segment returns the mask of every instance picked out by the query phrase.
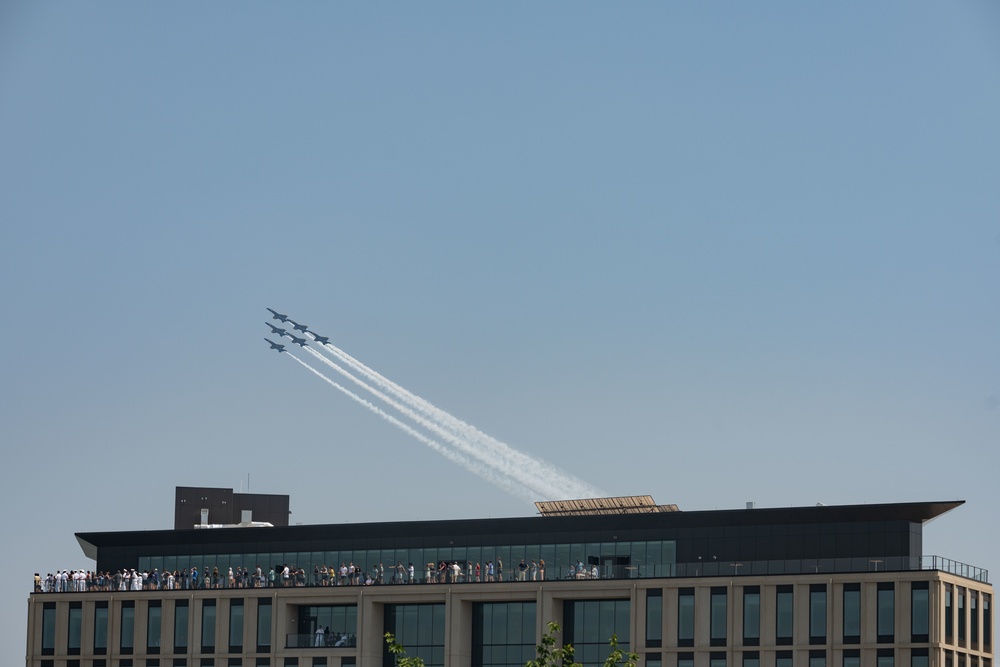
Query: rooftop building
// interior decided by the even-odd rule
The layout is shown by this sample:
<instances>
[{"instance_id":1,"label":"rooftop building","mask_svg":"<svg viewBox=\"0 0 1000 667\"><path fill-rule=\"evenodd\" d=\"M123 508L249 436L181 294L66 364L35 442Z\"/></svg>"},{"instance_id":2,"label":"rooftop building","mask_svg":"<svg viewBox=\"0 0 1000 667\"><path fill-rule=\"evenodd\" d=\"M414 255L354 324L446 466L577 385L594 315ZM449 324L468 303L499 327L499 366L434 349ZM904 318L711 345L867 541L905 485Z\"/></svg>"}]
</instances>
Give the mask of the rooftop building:
<instances>
[{"instance_id":1,"label":"rooftop building","mask_svg":"<svg viewBox=\"0 0 1000 667\"><path fill-rule=\"evenodd\" d=\"M44 577L29 600L28 667L291 666L391 666L382 636L388 631L430 667L516 667L534 657L534 649L551 620L562 626L559 641L574 645L578 662L602 665L612 634L647 667L992 667L992 588L985 570L922 552L924 524L963 504L957 501L680 512L676 505L656 505L649 496L538 503L539 516L517 518L201 529L76 534L85 554L97 562L87 578Z\"/></svg>"}]
</instances>

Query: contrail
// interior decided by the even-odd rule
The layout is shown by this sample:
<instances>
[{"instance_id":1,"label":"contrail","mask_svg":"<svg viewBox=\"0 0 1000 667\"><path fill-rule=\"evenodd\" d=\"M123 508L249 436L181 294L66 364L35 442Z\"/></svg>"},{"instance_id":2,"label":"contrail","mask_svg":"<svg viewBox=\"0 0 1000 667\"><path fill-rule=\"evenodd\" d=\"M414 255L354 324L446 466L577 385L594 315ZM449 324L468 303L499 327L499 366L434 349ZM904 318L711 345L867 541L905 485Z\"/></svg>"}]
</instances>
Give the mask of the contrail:
<instances>
[{"instance_id":1,"label":"contrail","mask_svg":"<svg viewBox=\"0 0 1000 667\"><path fill-rule=\"evenodd\" d=\"M500 474L531 490L538 498L555 499L562 497L555 494L551 482L545 478L537 475L534 469L526 469L511 465L507 460L498 460L474 445L443 428L436 422L422 416L366 383L315 350L310 347L305 347L309 353L345 377L423 427L449 442L463 452L477 459Z\"/></svg>"},{"instance_id":2,"label":"contrail","mask_svg":"<svg viewBox=\"0 0 1000 667\"><path fill-rule=\"evenodd\" d=\"M526 454L492 437L398 385L365 365L331 343L325 343L324 349L384 390L423 413L468 442L477 444L486 449L498 460L504 460L509 468L532 471L533 475L548 482L546 488L555 493L550 499L563 499L604 497L605 493L549 463ZM489 458L478 457L485 461Z\"/></svg>"},{"instance_id":3,"label":"contrail","mask_svg":"<svg viewBox=\"0 0 1000 667\"><path fill-rule=\"evenodd\" d=\"M401 421L332 380L290 352L286 352L288 356L322 379L326 382L352 399L447 458L502 489L526 500L532 500L531 490L514 480L504 477L499 477L490 469L477 464L460 454L427 437Z\"/></svg>"}]
</instances>

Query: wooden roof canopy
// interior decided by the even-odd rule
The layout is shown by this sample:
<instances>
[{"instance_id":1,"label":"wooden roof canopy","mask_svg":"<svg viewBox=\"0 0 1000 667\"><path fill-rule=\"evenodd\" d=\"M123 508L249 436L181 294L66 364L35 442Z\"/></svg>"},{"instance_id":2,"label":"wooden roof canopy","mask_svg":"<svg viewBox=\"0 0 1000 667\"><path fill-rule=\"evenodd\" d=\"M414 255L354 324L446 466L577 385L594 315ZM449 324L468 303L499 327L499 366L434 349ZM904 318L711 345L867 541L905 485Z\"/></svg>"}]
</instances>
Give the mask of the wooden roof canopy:
<instances>
[{"instance_id":1,"label":"wooden roof canopy","mask_svg":"<svg viewBox=\"0 0 1000 667\"><path fill-rule=\"evenodd\" d=\"M676 504L662 505L657 505L650 495L584 499L575 499L551 501L536 501L535 505L539 513L543 516L597 515L643 514L680 511Z\"/></svg>"}]
</instances>

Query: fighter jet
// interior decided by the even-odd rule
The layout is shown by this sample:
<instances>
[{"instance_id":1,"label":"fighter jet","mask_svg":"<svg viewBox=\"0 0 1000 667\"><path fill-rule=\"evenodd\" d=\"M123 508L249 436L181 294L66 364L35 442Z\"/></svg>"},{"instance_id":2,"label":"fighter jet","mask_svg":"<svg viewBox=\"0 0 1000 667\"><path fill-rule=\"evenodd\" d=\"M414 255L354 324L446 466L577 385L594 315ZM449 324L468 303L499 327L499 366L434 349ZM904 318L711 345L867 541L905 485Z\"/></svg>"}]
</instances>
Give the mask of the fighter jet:
<instances>
[{"instance_id":1,"label":"fighter jet","mask_svg":"<svg viewBox=\"0 0 1000 667\"><path fill-rule=\"evenodd\" d=\"M307 325L297 323L290 319L285 320L292 324L294 330L298 330L304 333L306 332L308 328Z\"/></svg>"},{"instance_id":2,"label":"fighter jet","mask_svg":"<svg viewBox=\"0 0 1000 667\"><path fill-rule=\"evenodd\" d=\"M281 314L274 310L269 308L265 308L272 313L272 319L276 319L282 322L288 322L289 320L288 315Z\"/></svg>"},{"instance_id":3,"label":"fighter jet","mask_svg":"<svg viewBox=\"0 0 1000 667\"><path fill-rule=\"evenodd\" d=\"M290 335L292 342L301 346L301 347L305 347L307 342L305 338L300 338L293 336L295 335Z\"/></svg>"},{"instance_id":4,"label":"fighter jet","mask_svg":"<svg viewBox=\"0 0 1000 667\"><path fill-rule=\"evenodd\" d=\"M264 323L271 329L273 334L277 334L280 336L284 336L287 334L286 330L275 326L267 322Z\"/></svg>"},{"instance_id":5,"label":"fighter jet","mask_svg":"<svg viewBox=\"0 0 1000 667\"><path fill-rule=\"evenodd\" d=\"M321 336L314 332L310 332L315 341L323 345L329 344L329 337Z\"/></svg>"},{"instance_id":6,"label":"fighter jet","mask_svg":"<svg viewBox=\"0 0 1000 667\"><path fill-rule=\"evenodd\" d=\"M285 351L285 346L274 342L270 340L265 337L265 339L269 344L271 349L275 349L280 353Z\"/></svg>"}]
</instances>

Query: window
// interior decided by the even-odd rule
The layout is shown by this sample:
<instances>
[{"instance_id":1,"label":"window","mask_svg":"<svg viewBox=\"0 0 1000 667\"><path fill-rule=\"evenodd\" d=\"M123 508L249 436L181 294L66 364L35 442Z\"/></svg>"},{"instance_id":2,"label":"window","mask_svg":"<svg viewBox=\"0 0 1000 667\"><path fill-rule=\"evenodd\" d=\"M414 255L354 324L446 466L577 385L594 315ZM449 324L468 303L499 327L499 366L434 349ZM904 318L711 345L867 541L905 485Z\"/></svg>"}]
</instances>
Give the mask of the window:
<instances>
[{"instance_id":1,"label":"window","mask_svg":"<svg viewBox=\"0 0 1000 667\"><path fill-rule=\"evenodd\" d=\"M827 659L825 650L811 650L809 653L809 658L808 663L809 667L826 667L826 661ZM825 598L825 591L824 596Z\"/></svg>"},{"instance_id":2,"label":"window","mask_svg":"<svg viewBox=\"0 0 1000 667\"><path fill-rule=\"evenodd\" d=\"M793 587L790 585L779 585L776 590L776 644L781 645L791 645L793 641Z\"/></svg>"},{"instance_id":3,"label":"window","mask_svg":"<svg viewBox=\"0 0 1000 667\"><path fill-rule=\"evenodd\" d=\"M877 641L880 643L894 643L895 608L894 601L895 597L894 582L880 582L877 586Z\"/></svg>"},{"instance_id":4,"label":"window","mask_svg":"<svg viewBox=\"0 0 1000 667\"><path fill-rule=\"evenodd\" d=\"M203 653L214 653L215 645L216 623L216 608L214 600L204 600L202 604L201 645Z\"/></svg>"},{"instance_id":5,"label":"window","mask_svg":"<svg viewBox=\"0 0 1000 667\"><path fill-rule=\"evenodd\" d=\"M444 667L445 604L386 604L384 610L384 632L391 632L399 643L405 647L408 657L421 657L425 662L426 667ZM394 667L395 659L383 641L383 666Z\"/></svg>"},{"instance_id":6,"label":"window","mask_svg":"<svg viewBox=\"0 0 1000 667\"><path fill-rule=\"evenodd\" d=\"M56 603L44 603L42 615L42 644L41 646L43 655L53 655L55 650Z\"/></svg>"},{"instance_id":7,"label":"window","mask_svg":"<svg viewBox=\"0 0 1000 667\"><path fill-rule=\"evenodd\" d=\"M629 652L630 622L630 600L573 600L564 602L563 609L563 617L565 624L562 641L567 644L572 644L575 650L574 657L575 661L588 666L603 665L609 653L608 638L614 635L618 638L619 646L625 652Z\"/></svg>"},{"instance_id":8,"label":"window","mask_svg":"<svg viewBox=\"0 0 1000 667\"><path fill-rule=\"evenodd\" d=\"M970 630L970 642L974 648L978 644L979 638L978 596L978 591L969 591Z\"/></svg>"},{"instance_id":9,"label":"window","mask_svg":"<svg viewBox=\"0 0 1000 667\"><path fill-rule=\"evenodd\" d=\"M919 648L911 649L911 656L910 667L929 667L929 650L925 648L917 649Z\"/></svg>"},{"instance_id":10,"label":"window","mask_svg":"<svg viewBox=\"0 0 1000 667\"><path fill-rule=\"evenodd\" d=\"M695 619L695 597L693 588L680 588L678 598L677 626L678 634L678 645L681 647L692 647L694 643Z\"/></svg>"},{"instance_id":11,"label":"window","mask_svg":"<svg viewBox=\"0 0 1000 667\"><path fill-rule=\"evenodd\" d=\"M860 584L855 583L844 585L843 594L843 642L846 644L859 644L861 632L861 601Z\"/></svg>"},{"instance_id":12,"label":"window","mask_svg":"<svg viewBox=\"0 0 1000 667\"><path fill-rule=\"evenodd\" d=\"M230 604L229 629L229 653L238 653L242 651L243 641L244 609L244 601L241 599L231 599Z\"/></svg>"},{"instance_id":13,"label":"window","mask_svg":"<svg viewBox=\"0 0 1000 667\"><path fill-rule=\"evenodd\" d=\"M67 652L70 655L80 655L82 635L82 617L83 611L81 602L73 602L69 604L68 615L68 621Z\"/></svg>"},{"instance_id":14,"label":"window","mask_svg":"<svg viewBox=\"0 0 1000 667\"><path fill-rule=\"evenodd\" d=\"M269 651L271 644L272 608L270 599L258 599L257 614L257 633L256 638L257 652L265 652Z\"/></svg>"},{"instance_id":15,"label":"window","mask_svg":"<svg viewBox=\"0 0 1000 667\"><path fill-rule=\"evenodd\" d=\"M709 667L727 667L726 658L726 653L722 652L711 652L709 658Z\"/></svg>"},{"instance_id":16,"label":"window","mask_svg":"<svg viewBox=\"0 0 1000 667\"><path fill-rule=\"evenodd\" d=\"M825 644L827 632L827 597L825 584L814 584L810 586L810 605L809 609L810 637L810 644ZM812 663L812 659L810 659L810 666L815 667Z\"/></svg>"},{"instance_id":17,"label":"window","mask_svg":"<svg viewBox=\"0 0 1000 667\"><path fill-rule=\"evenodd\" d=\"M161 624L162 616L161 601L157 600L150 600L148 604L147 615L147 653L151 654L155 654L159 653L161 641Z\"/></svg>"},{"instance_id":18,"label":"window","mask_svg":"<svg viewBox=\"0 0 1000 667\"><path fill-rule=\"evenodd\" d=\"M894 649L880 649L877 651L876 662L876 667L894 667Z\"/></svg>"},{"instance_id":19,"label":"window","mask_svg":"<svg viewBox=\"0 0 1000 667\"><path fill-rule=\"evenodd\" d=\"M95 604L94 615L94 653L97 655L104 655L107 653L108 639L108 607L107 602L100 601Z\"/></svg>"},{"instance_id":20,"label":"window","mask_svg":"<svg viewBox=\"0 0 1000 667\"><path fill-rule=\"evenodd\" d=\"M751 587L745 587L743 590L743 644L747 646L758 646L760 643L760 589L756 586Z\"/></svg>"},{"instance_id":21,"label":"window","mask_svg":"<svg viewBox=\"0 0 1000 667\"><path fill-rule=\"evenodd\" d=\"M843 667L861 667L860 650L858 649L848 649L843 651Z\"/></svg>"},{"instance_id":22,"label":"window","mask_svg":"<svg viewBox=\"0 0 1000 667\"><path fill-rule=\"evenodd\" d=\"M760 661L759 652L753 651L755 652L744 652L742 655L742 667L760 667Z\"/></svg>"},{"instance_id":23,"label":"window","mask_svg":"<svg viewBox=\"0 0 1000 667\"><path fill-rule=\"evenodd\" d=\"M694 667L694 654L690 652L682 652L678 653L677 662L677 667Z\"/></svg>"},{"instance_id":24,"label":"window","mask_svg":"<svg viewBox=\"0 0 1000 667\"><path fill-rule=\"evenodd\" d=\"M793 659L791 651L777 651L775 658L775 667L793 667Z\"/></svg>"},{"instance_id":25,"label":"window","mask_svg":"<svg viewBox=\"0 0 1000 667\"><path fill-rule=\"evenodd\" d=\"M188 635L189 613L188 602L185 600L178 600L175 604L174 631L174 647L175 653L180 652L185 652L188 645Z\"/></svg>"},{"instance_id":26,"label":"window","mask_svg":"<svg viewBox=\"0 0 1000 667\"><path fill-rule=\"evenodd\" d=\"M289 647L315 646L324 644L331 647L355 646L357 634L357 605L313 605L299 607L298 633L293 640L289 637Z\"/></svg>"},{"instance_id":27,"label":"window","mask_svg":"<svg viewBox=\"0 0 1000 667\"><path fill-rule=\"evenodd\" d=\"M134 648L135 616L134 601L123 601L122 604L120 618L120 652L127 655L132 653Z\"/></svg>"},{"instance_id":28,"label":"window","mask_svg":"<svg viewBox=\"0 0 1000 667\"><path fill-rule=\"evenodd\" d=\"M954 628L953 599L953 587L950 585L945 585L945 615L944 613L946 643L953 644Z\"/></svg>"},{"instance_id":29,"label":"window","mask_svg":"<svg viewBox=\"0 0 1000 667\"><path fill-rule=\"evenodd\" d=\"M929 637L929 582L913 582L911 586L911 642L927 642Z\"/></svg>"},{"instance_id":30,"label":"window","mask_svg":"<svg viewBox=\"0 0 1000 667\"><path fill-rule=\"evenodd\" d=\"M645 667L662 667L662 659L661 655L657 653L658 654L646 654L645 659Z\"/></svg>"},{"instance_id":31,"label":"window","mask_svg":"<svg viewBox=\"0 0 1000 667\"><path fill-rule=\"evenodd\" d=\"M966 637L966 626L965 603L966 596L965 589L959 587L957 591L958 603L957 607L958 619L958 639L960 644L964 645Z\"/></svg>"},{"instance_id":32,"label":"window","mask_svg":"<svg viewBox=\"0 0 1000 667\"><path fill-rule=\"evenodd\" d=\"M646 591L646 639L645 646L648 648L658 648L662 646L663 608L663 604L662 589L652 589Z\"/></svg>"},{"instance_id":33,"label":"window","mask_svg":"<svg viewBox=\"0 0 1000 667\"><path fill-rule=\"evenodd\" d=\"M983 640L984 647L987 651L991 646L991 631L992 625L990 604L991 602L991 594L983 593ZM984 667L986 666L984 660Z\"/></svg>"},{"instance_id":34,"label":"window","mask_svg":"<svg viewBox=\"0 0 1000 667\"><path fill-rule=\"evenodd\" d=\"M498 603L475 603L473 607L472 648L472 667L522 667L528 661L536 657L535 646L536 602L500 602Z\"/></svg>"},{"instance_id":35,"label":"window","mask_svg":"<svg viewBox=\"0 0 1000 667\"><path fill-rule=\"evenodd\" d=\"M710 607L710 642L711 646L725 646L727 638L727 591L725 587L713 587L711 590Z\"/></svg>"}]
</instances>

